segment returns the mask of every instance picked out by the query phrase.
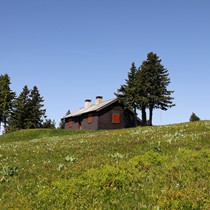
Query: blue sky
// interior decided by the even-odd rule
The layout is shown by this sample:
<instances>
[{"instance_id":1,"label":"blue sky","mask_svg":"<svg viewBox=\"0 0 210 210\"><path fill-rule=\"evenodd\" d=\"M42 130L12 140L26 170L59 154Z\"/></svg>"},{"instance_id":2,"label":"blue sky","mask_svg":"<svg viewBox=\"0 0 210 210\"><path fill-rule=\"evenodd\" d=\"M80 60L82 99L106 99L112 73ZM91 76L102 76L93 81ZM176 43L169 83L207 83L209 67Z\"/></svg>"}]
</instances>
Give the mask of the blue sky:
<instances>
[{"instance_id":1,"label":"blue sky","mask_svg":"<svg viewBox=\"0 0 210 210\"><path fill-rule=\"evenodd\" d=\"M202 119L210 119L210 81L210 0L178 0L174 1L164 0L17 0L0 0L0 74L9 74L12 83L11 87L18 95L22 90L23 86L27 85L31 89L36 85L44 99L48 118L55 120L58 124L61 118L69 109L73 112L77 109L84 106L84 100L88 98L94 103L96 95L102 95L106 99L114 98L114 93L125 81L132 62L139 67L150 51L157 53L162 60L162 64L169 70L171 84L168 89L175 91L173 95L176 106L166 111L154 110L154 125L187 122L193 111Z\"/></svg>"}]
</instances>

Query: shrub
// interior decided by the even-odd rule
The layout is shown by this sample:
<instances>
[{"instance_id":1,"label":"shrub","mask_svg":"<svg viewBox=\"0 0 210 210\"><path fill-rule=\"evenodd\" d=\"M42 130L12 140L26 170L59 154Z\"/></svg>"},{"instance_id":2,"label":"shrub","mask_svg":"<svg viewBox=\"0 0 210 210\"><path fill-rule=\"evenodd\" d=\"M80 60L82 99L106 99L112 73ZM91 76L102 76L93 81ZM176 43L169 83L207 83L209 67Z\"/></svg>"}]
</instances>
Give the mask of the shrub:
<instances>
[{"instance_id":1,"label":"shrub","mask_svg":"<svg viewBox=\"0 0 210 210\"><path fill-rule=\"evenodd\" d=\"M192 113L190 117L190 122L199 121L200 121L200 118L194 113Z\"/></svg>"}]
</instances>

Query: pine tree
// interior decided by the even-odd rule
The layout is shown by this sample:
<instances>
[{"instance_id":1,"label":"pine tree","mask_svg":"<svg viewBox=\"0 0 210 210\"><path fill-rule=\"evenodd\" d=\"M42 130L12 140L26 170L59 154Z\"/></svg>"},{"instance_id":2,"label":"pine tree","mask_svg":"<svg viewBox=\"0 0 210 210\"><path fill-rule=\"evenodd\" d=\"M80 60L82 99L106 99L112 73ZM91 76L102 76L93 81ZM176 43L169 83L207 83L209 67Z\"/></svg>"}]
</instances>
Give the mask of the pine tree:
<instances>
[{"instance_id":1,"label":"pine tree","mask_svg":"<svg viewBox=\"0 0 210 210\"><path fill-rule=\"evenodd\" d=\"M137 70L134 62L133 62L129 73L128 74L128 79L126 79L126 84L121 86L118 90L117 94L116 92L115 94L120 102L123 103L126 108L131 108L134 112L134 122L136 127L137 125L137 116L138 100L138 96L137 98L138 93L137 88L138 84L137 75Z\"/></svg>"},{"instance_id":2,"label":"pine tree","mask_svg":"<svg viewBox=\"0 0 210 210\"><path fill-rule=\"evenodd\" d=\"M55 129L56 124L55 120L47 119L46 119L42 125L42 129L43 128Z\"/></svg>"},{"instance_id":3,"label":"pine tree","mask_svg":"<svg viewBox=\"0 0 210 210\"><path fill-rule=\"evenodd\" d=\"M29 112L30 114L29 105L29 97L30 91L27 86L24 86L23 90L22 91L19 96L18 96L14 102L14 107L11 116L9 120L9 124L7 130L7 132L15 131L16 130L28 128L28 124L30 117Z\"/></svg>"},{"instance_id":4,"label":"pine tree","mask_svg":"<svg viewBox=\"0 0 210 210\"><path fill-rule=\"evenodd\" d=\"M14 102L14 107L11 116L9 120L9 125L7 131L8 132L9 132L21 129L39 128L42 127L43 121L45 117L45 114L46 110L41 108L45 105L41 103L45 101L43 99L40 95L38 88L35 85L32 90L28 90L28 86L24 86L23 90Z\"/></svg>"},{"instance_id":5,"label":"pine tree","mask_svg":"<svg viewBox=\"0 0 210 210\"><path fill-rule=\"evenodd\" d=\"M173 97L172 99L171 94L175 91L171 91L167 90L167 86L171 83L170 82L168 71L161 63L161 59L155 54L153 52L149 52L147 56L147 60L142 62L141 69L141 77L143 78L144 84L144 88L146 93L147 103L147 107L149 110L149 120L148 125L152 125L153 110L156 109L166 110L171 107L176 105L172 103Z\"/></svg>"},{"instance_id":6,"label":"pine tree","mask_svg":"<svg viewBox=\"0 0 210 210\"><path fill-rule=\"evenodd\" d=\"M148 102L147 91L145 84L146 77L145 76L141 70L140 66L137 73L137 82L138 80L137 90L138 94L137 95L138 107L141 111L142 115L142 126L145 126L147 123L147 117L146 110Z\"/></svg>"},{"instance_id":7,"label":"pine tree","mask_svg":"<svg viewBox=\"0 0 210 210\"><path fill-rule=\"evenodd\" d=\"M0 127L2 121L4 125L5 130L6 129L8 121L9 116L10 116L13 104L13 101L15 97L15 92L12 92L10 88L10 83L11 85L10 78L7 74L0 76Z\"/></svg>"},{"instance_id":8,"label":"pine tree","mask_svg":"<svg viewBox=\"0 0 210 210\"><path fill-rule=\"evenodd\" d=\"M29 117L28 128L38 128L42 127L42 124L44 120L44 118L46 118L45 114L46 110L41 108L45 105L41 103L43 103L44 102L43 97L41 97L38 89L35 85L32 90L31 89L29 104Z\"/></svg>"}]
</instances>

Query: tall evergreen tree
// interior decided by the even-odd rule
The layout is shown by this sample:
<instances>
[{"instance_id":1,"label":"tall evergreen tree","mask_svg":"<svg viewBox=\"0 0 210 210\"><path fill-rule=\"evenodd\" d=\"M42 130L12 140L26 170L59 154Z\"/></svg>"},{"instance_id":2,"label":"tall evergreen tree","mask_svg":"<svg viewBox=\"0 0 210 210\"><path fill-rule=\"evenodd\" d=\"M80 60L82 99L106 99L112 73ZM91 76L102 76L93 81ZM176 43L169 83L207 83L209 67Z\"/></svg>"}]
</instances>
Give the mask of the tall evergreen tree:
<instances>
[{"instance_id":1,"label":"tall evergreen tree","mask_svg":"<svg viewBox=\"0 0 210 210\"><path fill-rule=\"evenodd\" d=\"M28 86L24 86L23 90L14 102L14 108L12 112L12 114L9 120L8 132L17 130L22 129L38 128L42 127L43 121L45 117L45 114L46 110L41 108L45 105L41 104L45 101L43 99L40 95L38 88L35 85L32 90L28 90Z\"/></svg>"},{"instance_id":2,"label":"tall evergreen tree","mask_svg":"<svg viewBox=\"0 0 210 210\"><path fill-rule=\"evenodd\" d=\"M8 120L9 117L12 109L13 103L13 101L15 97L15 92L12 92L11 88L10 90L10 83L11 85L10 78L7 73L4 75L0 75L0 127L2 121L4 125L4 128L6 128Z\"/></svg>"},{"instance_id":3,"label":"tall evergreen tree","mask_svg":"<svg viewBox=\"0 0 210 210\"><path fill-rule=\"evenodd\" d=\"M144 88L146 92L147 104L148 109L149 107L149 125L152 125L153 110L156 109L166 110L171 107L175 105L172 101L174 97L171 97L171 94L175 91L171 91L167 90L168 85L170 84L170 80L169 76L168 71L161 63L161 59L155 54L153 52L149 52L147 56L147 60L142 62L141 69L141 77L143 78L144 82Z\"/></svg>"},{"instance_id":4,"label":"tall evergreen tree","mask_svg":"<svg viewBox=\"0 0 210 210\"><path fill-rule=\"evenodd\" d=\"M9 121L9 125L7 129L8 132L15 131L15 130L24 129L28 127L28 123L30 118L29 112L30 114L29 105L29 97L30 91L28 88L28 86L24 86L23 90L22 91L19 96L18 96L14 102L14 106L11 117L10 117Z\"/></svg>"},{"instance_id":5,"label":"tall evergreen tree","mask_svg":"<svg viewBox=\"0 0 210 210\"><path fill-rule=\"evenodd\" d=\"M45 115L46 109L42 109L44 105L43 103L44 101L39 92L38 88L35 85L32 90L31 89L29 104L29 116L28 128L38 128L42 127L43 119L47 117Z\"/></svg>"},{"instance_id":6,"label":"tall evergreen tree","mask_svg":"<svg viewBox=\"0 0 210 210\"><path fill-rule=\"evenodd\" d=\"M138 85L137 74L137 70L134 62L133 62L129 72L128 74L128 78L124 81L126 81L126 84L121 86L115 94L120 102L124 104L126 108L131 108L134 112L135 127L136 125L137 127L137 117L138 99L138 91L137 87Z\"/></svg>"},{"instance_id":7,"label":"tall evergreen tree","mask_svg":"<svg viewBox=\"0 0 210 210\"><path fill-rule=\"evenodd\" d=\"M142 71L141 70L140 66L137 73L137 82L138 80L137 90L138 94L137 95L138 107L141 111L142 115L142 126L143 126L147 125L147 117L146 110L148 103L147 91L145 85L146 78Z\"/></svg>"}]
</instances>

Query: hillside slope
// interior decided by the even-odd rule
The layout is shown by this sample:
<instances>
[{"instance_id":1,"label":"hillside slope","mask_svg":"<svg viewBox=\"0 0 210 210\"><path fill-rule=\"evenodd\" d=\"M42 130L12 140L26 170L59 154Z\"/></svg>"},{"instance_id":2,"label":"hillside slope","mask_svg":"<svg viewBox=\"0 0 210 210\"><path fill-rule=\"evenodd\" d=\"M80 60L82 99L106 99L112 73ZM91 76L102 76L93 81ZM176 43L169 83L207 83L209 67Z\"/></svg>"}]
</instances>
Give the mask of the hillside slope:
<instances>
[{"instance_id":1,"label":"hillside slope","mask_svg":"<svg viewBox=\"0 0 210 210\"><path fill-rule=\"evenodd\" d=\"M54 130L26 130L13 133L0 137L0 209L210 209L210 121L201 121L201 122L152 127L142 127L110 131L76 131Z\"/></svg>"}]
</instances>

